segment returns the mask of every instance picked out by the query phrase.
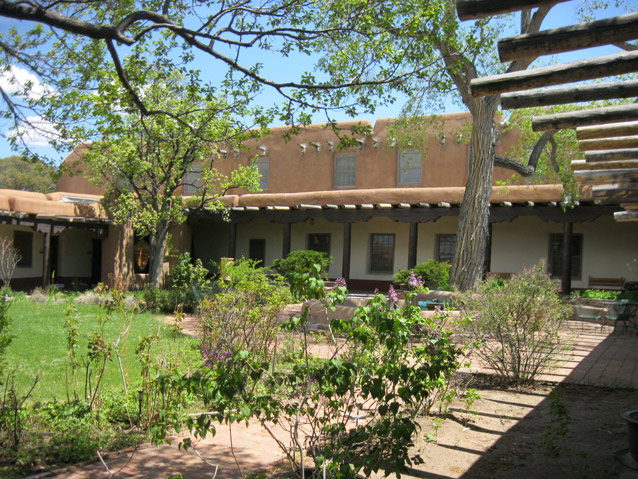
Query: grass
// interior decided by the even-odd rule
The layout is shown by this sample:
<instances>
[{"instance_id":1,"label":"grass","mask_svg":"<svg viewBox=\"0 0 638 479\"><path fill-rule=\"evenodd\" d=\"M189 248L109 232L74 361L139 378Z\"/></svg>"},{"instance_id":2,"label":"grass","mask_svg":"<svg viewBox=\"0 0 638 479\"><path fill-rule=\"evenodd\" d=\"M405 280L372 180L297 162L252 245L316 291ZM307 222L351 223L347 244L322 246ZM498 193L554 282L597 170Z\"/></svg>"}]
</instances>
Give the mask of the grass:
<instances>
[{"instance_id":1,"label":"grass","mask_svg":"<svg viewBox=\"0 0 638 479\"><path fill-rule=\"evenodd\" d=\"M31 396L33 402L53 400L66 400L67 395L66 368L68 352L66 331L64 327L64 319L67 314L68 303L51 300L44 303L35 303L23 295L17 294L7 314L11 319L10 331L13 336L13 341L6 350L5 367L8 372L14 371L19 392L26 393L38 376L39 380ZM143 337L159 333L160 341L153 346L152 352L155 357L192 351L191 358L200 351L195 351L193 339L182 335L173 335L168 324L164 323L151 313L135 313L125 347L120 354L128 383L135 386L140 374L140 366L135 350ZM101 313L100 306L74 304L77 311L79 338L78 356L82 358L87 356L88 335L100 328L98 318ZM103 381L103 390L122 391L122 380L116 357L108 362ZM117 311L104 323L104 337L108 344L116 340L121 330L121 323L126 321L127 317L121 317ZM84 368L80 365L77 372L79 397L84 395Z\"/></svg>"}]
</instances>

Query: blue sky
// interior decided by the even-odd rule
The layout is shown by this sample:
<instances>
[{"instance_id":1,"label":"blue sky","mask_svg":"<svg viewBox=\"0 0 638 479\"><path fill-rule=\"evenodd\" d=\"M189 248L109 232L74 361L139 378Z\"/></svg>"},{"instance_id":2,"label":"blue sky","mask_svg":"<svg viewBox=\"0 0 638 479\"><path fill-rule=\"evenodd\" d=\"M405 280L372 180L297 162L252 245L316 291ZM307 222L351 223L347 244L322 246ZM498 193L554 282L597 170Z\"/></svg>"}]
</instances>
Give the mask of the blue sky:
<instances>
[{"instance_id":1,"label":"blue sky","mask_svg":"<svg viewBox=\"0 0 638 479\"><path fill-rule=\"evenodd\" d=\"M582 0L575 0L555 6L543 25L543 29L557 27L577 23L578 19L575 10L582 2ZM308 68L308 63L304 64L290 59L280 59L272 58L264 67L264 75L281 79L284 75L297 74ZM618 50L613 47L605 47L564 54L557 56L555 62L573 61L578 59L610 54ZM397 117L407 98L399 97L394 104L379 107L373 116L363 116L359 118L374 122L378 118ZM34 152L48 156L59 163L65 155L54 152L51 148L36 145L32 146ZM267 90L258 97L259 102L266 105L276 104L280 99L274 91ZM16 153L11 151L10 145L4 138L0 138L0 158ZM610 8L599 15L600 19L620 14L627 13L624 9ZM0 19L0 32L4 32L17 22L7 19ZM457 104L451 101L445 101L445 112L454 112L462 110ZM337 121L353 120L341 111L332 115ZM0 130L6 133L8 124L0 119ZM325 121L325 115L319 114L312 121L321 122ZM202 72L206 71L204 62Z\"/></svg>"}]
</instances>

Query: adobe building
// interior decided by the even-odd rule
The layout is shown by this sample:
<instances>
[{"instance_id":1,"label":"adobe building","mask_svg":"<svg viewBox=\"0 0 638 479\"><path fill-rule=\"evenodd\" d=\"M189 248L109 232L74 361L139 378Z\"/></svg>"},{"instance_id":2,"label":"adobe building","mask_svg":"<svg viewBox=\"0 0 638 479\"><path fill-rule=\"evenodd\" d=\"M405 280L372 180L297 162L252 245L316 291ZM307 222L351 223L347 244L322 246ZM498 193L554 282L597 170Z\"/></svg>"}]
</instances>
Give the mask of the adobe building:
<instances>
[{"instance_id":1,"label":"adobe building","mask_svg":"<svg viewBox=\"0 0 638 479\"><path fill-rule=\"evenodd\" d=\"M288 127L272 128L269 136L247 143L244 150L222 149L214 166L223 173L254 161L261 173L261 193L232 192L223 199L230 209L230 222L210 212L193 212L186 223L172 231L173 244L179 252L188 251L207 265L224 257L256 259L266 266L296 249L313 249L326 252L334 259L328 276L346 278L352 290L385 289L396 271L432 259L451 262L455 249L458 217L468 170L468 146L459 136L469 119L468 113L441 115L423 136L424 141L402 146L392 129L393 119L338 124L341 129L367 125L371 133L355 135L355 146L344 150L338 148L340 137L331 129L312 124L286 140L283 136ZM546 258L552 275L560 277L564 234L571 229L572 247L572 288L588 288L590 277L622 278L626 281L637 281L638 222L614 222L613 213L620 210L618 204L602 204L592 197L591 189L583 185L578 205L564 210L561 204L563 190L561 185L510 184L493 188L490 212L491 238L486 270L509 275ZM79 176L63 176L58 183L59 192L27 202L26 193L1 191L0 234L13 235L19 249L30 248L24 232L31 234L31 266L21 265L16 269L15 284L29 286L45 281L49 271L56 271L54 281L68 284L74 280L92 284L98 279L122 286L143 285L145 265L143 243L126 227L115 227L97 204L101 190ZM497 154L504 154L518 138L516 130L508 130L498 139ZM185 179L184 195L194 194L199 171L196 166ZM496 167L494 181L511 179L513 172ZM81 146L64 161L70 165L82 158Z\"/></svg>"}]
</instances>

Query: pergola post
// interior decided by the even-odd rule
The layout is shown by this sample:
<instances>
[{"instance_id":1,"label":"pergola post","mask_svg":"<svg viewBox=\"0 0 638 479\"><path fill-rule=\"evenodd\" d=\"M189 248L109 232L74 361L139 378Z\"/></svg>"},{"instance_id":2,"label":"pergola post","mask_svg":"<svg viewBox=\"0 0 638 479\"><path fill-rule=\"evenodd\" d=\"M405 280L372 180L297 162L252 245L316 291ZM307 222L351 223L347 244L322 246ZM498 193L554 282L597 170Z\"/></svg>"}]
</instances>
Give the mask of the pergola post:
<instances>
[{"instance_id":1,"label":"pergola post","mask_svg":"<svg viewBox=\"0 0 638 479\"><path fill-rule=\"evenodd\" d=\"M486 278L487 273L491 271L491 260L492 244L493 226L491 222L488 225L488 234L486 244L485 258L483 268L483 278Z\"/></svg>"}]
</instances>

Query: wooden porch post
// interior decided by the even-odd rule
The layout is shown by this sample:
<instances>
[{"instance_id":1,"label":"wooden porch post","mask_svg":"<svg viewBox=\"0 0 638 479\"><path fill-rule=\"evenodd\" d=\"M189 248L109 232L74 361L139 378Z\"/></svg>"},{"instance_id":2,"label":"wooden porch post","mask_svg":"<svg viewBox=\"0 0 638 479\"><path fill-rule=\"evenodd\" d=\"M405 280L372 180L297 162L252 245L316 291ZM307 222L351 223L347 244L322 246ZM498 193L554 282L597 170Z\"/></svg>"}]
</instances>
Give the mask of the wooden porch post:
<instances>
[{"instance_id":1,"label":"wooden porch post","mask_svg":"<svg viewBox=\"0 0 638 479\"><path fill-rule=\"evenodd\" d=\"M53 227L52 225L48 225L48 228L43 230L44 236L43 266L42 281L42 285L44 289L48 288L50 285L50 251L51 235Z\"/></svg>"},{"instance_id":2,"label":"wooden porch post","mask_svg":"<svg viewBox=\"0 0 638 479\"><path fill-rule=\"evenodd\" d=\"M352 222L345 222L344 225L343 242L344 240L343 247L342 270L342 277L347 281L349 281L350 270L351 244L351 230Z\"/></svg>"},{"instance_id":3,"label":"wooden porch post","mask_svg":"<svg viewBox=\"0 0 638 479\"><path fill-rule=\"evenodd\" d=\"M485 259L483 269L483 278L485 279L487 273L491 271L491 262L492 240L492 223L488 223L488 234L487 238L486 245Z\"/></svg>"},{"instance_id":4,"label":"wooden porch post","mask_svg":"<svg viewBox=\"0 0 638 479\"><path fill-rule=\"evenodd\" d=\"M563 253L562 258L561 281L561 287L562 293L567 295L571 293L572 260L572 238L573 224L570 222L564 222L563 241Z\"/></svg>"},{"instance_id":5,"label":"wooden porch post","mask_svg":"<svg viewBox=\"0 0 638 479\"><path fill-rule=\"evenodd\" d=\"M291 229L292 223L286 222L284 224L283 239L282 258L284 258L290 254L291 248Z\"/></svg>"},{"instance_id":6,"label":"wooden porch post","mask_svg":"<svg viewBox=\"0 0 638 479\"><path fill-rule=\"evenodd\" d=\"M228 253L228 257L235 259L236 249L236 241L237 227L237 223L231 221L230 226L229 234Z\"/></svg>"},{"instance_id":7,"label":"wooden porch post","mask_svg":"<svg viewBox=\"0 0 638 479\"><path fill-rule=\"evenodd\" d=\"M417 254L418 232L418 224L417 222L410 223L409 236L408 262L408 269L412 269L416 266Z\"/></svg>"}]
</instances>

